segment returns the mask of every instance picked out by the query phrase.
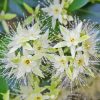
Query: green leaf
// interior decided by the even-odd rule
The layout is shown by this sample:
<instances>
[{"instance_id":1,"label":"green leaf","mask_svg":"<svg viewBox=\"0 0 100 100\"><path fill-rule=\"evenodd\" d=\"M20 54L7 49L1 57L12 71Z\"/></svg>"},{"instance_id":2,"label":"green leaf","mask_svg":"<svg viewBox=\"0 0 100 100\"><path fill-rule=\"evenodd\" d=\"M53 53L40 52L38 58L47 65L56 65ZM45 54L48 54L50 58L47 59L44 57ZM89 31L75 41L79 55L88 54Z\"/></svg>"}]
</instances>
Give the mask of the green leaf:
<instances>
[{"instance_id":1,"label":"green leaf","mask_svg":"<svg viewBox=\"0 0 100 100\"><path fill-rule=\"evenodd\" d=\"M24 2L23 5L27 11L28 13L33 14L33 10L29 5Z\"/></svg>"},{"instance_id":2,"label":"green leaf","mask_svg":"<svg viewBox=\"0 0 100 100\"><path fill-rule=\"evenodd\" d=\"M74 11L82 7L88 3L90 1L88 0L74 0L72 4L69 6L68 11L72 12L73 11Z\"/></svg>"},{"instance_id":3,"label":"green leaf","mask_svg":"<svg viewBox=\"0 0 100 100\"><path fill-rule=\"evenodd\" d=\"M0 15L0 20L10 20L16 17L16 14L14 14L6 13L8 14Z\"/></svg>"},{"instance_id":4,"label":"green leaf","mask_svg":"<svg viewBox=\"0 0 100 100\"><path fill-rule=\"evenodd\" d=\"M72 80L73 68L71 65L70 67L69 67L65 70L67 75L68 75L69 79Z\"/></svg>"},{"instance_id":5,"label":"green leaf","mask_svg":"<svg viewBox=\"0 0 100 100\"><path fill-rule=\"evenodd\" d=\"M34 67L33 72L34 74L39 76L43 78L44 78L44 75L43 75L41 70L37 67Z\"/></svg>"},{"instance_id":6,"label":"green leaf","mask_svg":"<svg viewBox=\"0 0 100 100\"><path fill-rule=\"evenodd\" d=\"M7 93L3 93L2 96L3 94L3 100L9 100L9 91L8 89Z\"/></svg>"},{"instance_id":7,"label":"green leaf","mask_svg":"<svg viewBox=\"0 0 100 100\"><path fill-rule=\"evenodd\" d=\"M6 81L1 75L0 78L0 100L9 100L8 97L9 97L8 94L9 96L8 90L8 86Z\"/></svg>"},{"instance_id":8,"label":"green leaf","mask_svg":"<svg viewBox=\"0 0 100 100\"><path fill-rule=\"evenodd\" d=\"M64 42L60 42L55 45L54 48L59 48L67 46L67 42L63 41Z\"/></svg>"},{"instance_id":9,"label":"green leaf","mask_svg":"<svg viewBox=\"0 0 100 100\"><path fill-rule=\"evenodd\" d=\"M17 4L23 4L24 0L12 0Z\"/></svg>"},{"instance_id":10,"label":"green leaf","mask_svg":"<svg viewBox=\"0 0 100 100\"><path fill-rule=\"evenodd\" d=\"M8 86L6 80L2 77L0 75L0 93L7 93L8 89Z\"/></svg>"},{"instance_id":11,"label":"green leaf","mask_svg":"<svg viewBox=\"0 0 100 100\"><path fill-rule=\"evenodd\" d=\"M35 9L35 14L37 15L39 13L40 5L38 5Z\"/></svg>"},{"instance_id":12,"label":"green leaf","mask_svg":"<svg viewBox=\"0 0 100 100\"><path fill-rule=\"evenodd\" d=\"M7 1L9 0L4 0L4 5L3 9L6 13L7 7Z\"/></svg>"},{"instance_id":13,"label":"green leaf","mask_svg":"<svg viewBox=\"0 0 100 100\"><path fill-rule=\"evenodd\" d=\"M27 25L29 25L33 20L34 19L33 16L31 16L27 17L24 21L24 26Z\"/></svg>"},{"instance_id":14,"label":"green leaf","mask_svg":"<svg viewBox=\"0 0 100 100\"><path fill-rule=\"evenodd\" d=\"M7 21L8 20L12 19L16 17L16 14L12 14L8 13L4 15L4 17Z\"/></svg>"},{"instance_id":15,"label":"green leaf","mask_svg":"<svg viewBox=\"0 0 100 100\"><path fill-rule=\"evenodd\" d=\"M2 23L2 25L6 33L9 33L9 28L6 22L6 21L3 20Z\"/></svg>"},{"instance_id":16,"label":"green leaf","mask_svg":"<svg viewBox=\"0 0 100 100\"><path fill-rule=\"evenodd\" d=\"M83 35L85 36L80 37L79 42L82 42L90 38L88 35Z\"/></svg>"}]
</instances>

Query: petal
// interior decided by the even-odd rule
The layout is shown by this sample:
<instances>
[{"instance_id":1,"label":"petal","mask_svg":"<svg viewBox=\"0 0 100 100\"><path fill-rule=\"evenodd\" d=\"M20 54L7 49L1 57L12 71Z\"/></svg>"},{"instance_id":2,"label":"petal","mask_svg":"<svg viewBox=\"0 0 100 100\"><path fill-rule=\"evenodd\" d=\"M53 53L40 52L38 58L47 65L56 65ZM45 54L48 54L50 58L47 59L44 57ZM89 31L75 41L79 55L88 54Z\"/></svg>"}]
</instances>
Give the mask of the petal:
<instances>
[{"instance_id":1,"label":"petal","mask_svg":"<svg viewBox=\"0 0 100 100\"><path fill-rule=\"evenodd\" d=\"M53 16L52 19L52 24L53 30L55 28L56 24L56 20Z\"/></svg>"},{"instance_id":2,"label":"petal","mask_svg":"<svg viewBox=\"0 0 100 100\"><path fill-rule=\"evenodd\" d=\"M56 5L60 4L60 0L54 0L54 4Z\"/></svg>"},{"instance_id":3,"label":"petal","mask_svg":"<svg viewBox=\"0 0 100 100\"><path fill-rule=\"evenodd\" d=\"M18 70L17 75L17 79L18 79L24 76L25 72L25 71L21 66Z\"/></svg>"},{"instance_id":4,"label":"petal","mask_svg":"<svg viewBox=\"0 0 100 100\"><path fill-rule=\"evenodd\" d=\"M9 53L13 53L14 52L19 48L21 47L21 45L18 45L14 46L14 47L10 49Z\"/></svg>"},{"instance_id":5,"label":"petal","mask_svg":"<svg viewBox=\"0 0 100 100\"><path fill-rule=\"evenodd\" d=\"M85 52L84 56L84 60L87 67L89 64L89 57Z\"/></svg>"},{"instance_id":6,"label":"petal","mask_svg":"<svg viewBox=\"0 0 100 100\"><path fill-rule=\"evenodd\" d=\"M33 27L30 28L30 32L33 32L30 34L34 33L32 34L39 34L41 31L39 25L39 23L35 23L33 26Z\"/></svg>"},{"instance_id":7,"label":"petal","mask_svg":"<svg viewBox=\"0 0 100 100\"><path fill-rule=\"evenodd\" d=\"M43 56L44 55L36 54L32 57L32 60L38 60L42 58Z\"/></svg>"},{"instance_id":8,"label":"petal","mask_svg":"<svg viewBox=\"0 0 100 100\"><path fill-rule=\"evenodd\" d=\"M49 29L44 33L46 34L43 34L41 38L44 40L47 40L48 38L49 33Z\"/></svg>"},{"instance_id":9,"label":"petal","mask_svg":"<svg viewBox=\"0 0 100 100\"><path fill-rule=\"evenodd\" d=\"M78 42L84 42L84 41L89 39L91 37L87 35L83 35L83 36L79 38Z\"/></svg>"},{"instance_id":10,"label":"petal","mask_svg":"<svg viewBox=\"0 0 100 100\"><path fill-rule=\"evenodd\" d=\"M67 17L68 22L69 21L73 21L73 17L69 15Z\"/></svg>"},{"instance_id":11,"label":"petal","mask_svg":"<svg viewBox=\"0 0 100 100\"><path fill-rule=\"evenodd\" d=\"M47 95L44 95L43 98L45 100L49 99L51 97Z\"/></svg>"},{"instance_id":12,"label":"petal","mask_svg":"<svg viewBox=\"0 0 100 100\"><path fill-rule=\"evenodd\" d=\"M77 26L74 31L76 33L77 37L80 37L80 33L82 30L82 22L80 22Z\"/></svg>"},{"instance_id":13,"label":"petal","mask_svg":"<svg viewBox=\"0 0 100 100\"><path fill-rule=\"evenodd\" d=\"M42 8L43 11L48 13L49 11L49 7L45 7L47 8Z\"/></svg>"},{"instance_id":14,"label":"petal","mask_svg":"<svg viewBox=\"0 0 100 100\"><path fill-rule=\"evenodd\" d=\"M56 44L53 48L59 48L67 46L67 42L66 42L62 41L64 42L60 42Z\"/></svg>"},{"instance_id":15,"label":"petal","mask_svg":"<svg viewBox=\"0 0 100 100\"><path fill-rule=\"evenodd\" d=\"M62 22L62 17L63 16L59 15L58 19L60 22L61 24Z\"/></svg>"},{"instance_id":16,"label":"petal","mask_svg":"<svg viewBox=\"0 0 100 100\"><path fill-rule=\"evenodd\" d=\"M75 56L75 51L76 53L75 46L71 46L70 48L72 57L73 59Z\"/></svg>"},{"instance_id":17,"label":"petal","mask_svg":"<svg viewBox=\"0 0 100 100\"><path fill-rule=\"evenodd\" d=\"M27 44L23 45L23 48L27 50L33 50L33 49L30 44L26 43Z\"/></svg>"},{"instance_id":18,"label":"petal","mask_svg":"<svg viewBox=\"0 0 100 100\"><path fill-rule=\"evenodd\" d=\"M78 77L79 74L79 70L77 69L75 69L73 73L73 80Z\"/></svg>"},{"instance_id":19,"label":"petal","mask_svg":"<svg viewBox=\"0 0 100 100\"><path fill-rule=\"evenodd\" d=\"M17 33L20 33L22 29L22 27L20 23L18 23L17 29Z\"/></svg>"},{"instance_id":20,"label":"petal","mask_svg":"<svg viewBox=\"0 0 100 100\"><path fill-rule=\"evenodd\" d=\"M34 74L39 76L43 78L44 78L44 76L42 72L39 68L39 66L38 68L37 66L33 68L33 72Z\"/></svg>"},{"instance_id":21,"label":"petal","mask_svg":"<svg viewBox=\"0 0 100 100\"><path fill-rule=\"evenodd\" d=\"M64 39L68 38L68 36L70 33L68 29L60 25L60 29L62 36L63 34Z\"/></svg>"},{"instance_id":22,"label":"petal","mask_svg":"<svg viewBox=\"0 0 100 100\"><path fill-rule=\"evenodd\" d=\"M82 51L84 49L81 47L79 47L75 50L78 51Z\"/></svg>"}]
</instances>

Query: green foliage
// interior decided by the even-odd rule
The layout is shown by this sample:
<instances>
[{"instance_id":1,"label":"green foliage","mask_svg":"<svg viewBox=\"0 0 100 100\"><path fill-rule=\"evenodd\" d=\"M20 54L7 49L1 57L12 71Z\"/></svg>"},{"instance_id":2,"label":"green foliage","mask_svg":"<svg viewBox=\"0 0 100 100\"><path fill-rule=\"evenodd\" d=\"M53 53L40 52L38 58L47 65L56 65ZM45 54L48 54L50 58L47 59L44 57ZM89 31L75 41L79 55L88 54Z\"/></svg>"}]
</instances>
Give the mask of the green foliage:
<instances>
[{"instance_id":1,"label":"green foliage","mask_svg":"<svg viewBox=\"0 0 100 100\"><path fill-rule=\"evenodd\" d=\"M69 6L68 10L71 12L81 8L89 2L89 0L74 0L72 4Z\"/></svg>"},{"instance_id":2,"label":"green foliage","mask_svg":"<svg viewBox=\"0 0 100 100\"><path fill-rule=\"evenodd\" d=\"M8 86L6 81L1 75L0 77L0 100L9 100L8 97L9 97Z\"/></svg>"},{"instance_id":3,"label":"green foliage","mask_svg":"<svg viewBox=\"0 0 100 100\"><path fill-rule=\"evenodd\" d=\"M0 15L0 20L10 20L16 17L16 14L14 14L6 13L8 14Z\"/></svg>"},{"instance_id":4,"label":"green foliage","mask_svg":"<svg viewBox=\"0 0 100 100\"><path fill-rule=\"evenodd\" d=\"M23 2L23 6L24 6L28 13L33 14L33 10L28 4L24 3Z\"/></svg>"},{"instance_id":5,"label":"green foliage","mask_svg":"<svg viewBox=\"0 0 100 100\"><path fill-rule=\"evenodd\" d=\"M81 19L85 19L83 18L88 19L89 19L96 22L100 23L100 9L99 11L100 7L100 4L98 3L92 4L90 3L86 5L82 8L77 10L75 13L76 14L79 16L80 16Z\"/></svg>"}]
</instances>

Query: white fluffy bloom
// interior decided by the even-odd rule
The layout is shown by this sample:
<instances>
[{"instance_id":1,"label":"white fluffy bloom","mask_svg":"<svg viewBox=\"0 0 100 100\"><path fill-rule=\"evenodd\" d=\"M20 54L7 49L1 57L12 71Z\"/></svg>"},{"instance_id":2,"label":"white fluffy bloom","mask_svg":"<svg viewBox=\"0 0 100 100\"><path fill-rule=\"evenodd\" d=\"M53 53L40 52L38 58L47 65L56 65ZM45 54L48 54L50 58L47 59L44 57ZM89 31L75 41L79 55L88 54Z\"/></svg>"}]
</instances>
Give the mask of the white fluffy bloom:
<instances>
[{"instance_id":1,"label":"white fluffy bloom","mask_svg":"<svg viewBox=\"0 0 100 100\"><path fill-rule=\"evenodd\" d=\"M32 47L27 43L25 42L28 42L30 40L35 40L40 37L40 33L41 31L39 27L38 23L35 24L31 27L27 28L29 29L21 27L21 26L19 23L18 25L16 34L13 36L12 41L8 46L10 49L9 53L11 53L15 51L19 48L22 47L28 50L32 50Z\"/></svg>"},{"instance_id":2,"label":"white fluffy bloom","mask_svg":"<svg viewBox=\"0 0 100 100\"><path fill-rule=\"evenodd\" d=\"M63 40L65 40L55 45L54 48L58 48L67 46L71 48L70 49L73 59L75 57L76 45L79 45L77 44L83 41L83 39L82 41L80 35L82 28L82 22L80 22L76 27L75 29L69 30L66 28L62 26L60 26L61 33L63 37Z\"/></svg>"},{"instance_id":3,"label":"white fluffy bloom","mask_svg":"<svg viewBox=\"0 0 100 100\"><path fill-rule=\"evenodd\" d=\"M39 58L40 58L46 55L47 54L48 48L50 48L48 37L49 33L48 35L49 31L48 29L45 33L46 34L41 35L41 37L35 41L33 43L33 50L34 54L39 56Z\"/></svg>"},{"instance_id":4,"label":"white fluffy bloom","mask_svg":"<svg viewBox=\"0 0 100 100\"><path fill-rule=\"evenodd\" d=\"M38 62L37 62L33 60L32 59L33 56L29 55L24 55L26 56L22 56L20 60L19 66L18 67L18 71L16 75L17 75L17 78L23 77L25 74L32 73L32 72L36 75L41 76L39 77L44 77L41 70L40 70Z\"/></svg>"},{"instance_id":5,"label":"white fluffy bloom","mask_svg":"<svg viewBox=\"0 0 100 100\"><path fill-rule=\"evenodd\" d=\"M49 96L45 95L43 95L40 93L35 93L37 94L33 94L29 96L26 100L33 100L31 99L36 100L49 100Z\"/></svg>"},{"instance_id":6,"label":"white fluffy bloom","mask_svg":"<svg viewBox=\"0 0 100 100\"><path fill-rule=\"evenodd\" d=\"M90 63L87 61L88 62L84 62L86 61L84 56L80 51L76 56L75 58L74 65L73 78L72 77L73 80L78 77L78 76L80 73L84 73L84 69L85 71L84 67L88 67L86 65L86 63Z\"/></svg>"},{"instance_id":7,"label":"white fluffy bloom","mask_svg":"<svg viewBox=\"0 0 100 100\"><path fill-rule=\"evenodd\" d=\"M5 76L10 79L13 75L13 78L20 80L22 79L23 81L25 77L31 74L33 74L37 76L39 76L43 78L44 78L44 76L41 70L40 69L40 65L39 61L37 61L33 60L34 56L29 55L25 55L21 56L20 54L16 55L12 53L10 54L8 54L7 58L5 60L5 65L4 76Z\"/></svg>"},{"instance_id":8,"label":"white fluffy bloom","mask_svg":"<svg viewBox=\"0 0 100 100\"><path fill-rule=\"evenodd\" d=\"M65 70L66 71L68 67L68 61L66 56L60 56L54 55L54 59L52 60L53 64L56 69L56 76L59 76L61 74L62 76L62 72L63 74Z\"/></svg>"},{"instance_id":9,"label":"white fluffy bloom","mask_svg":"<svg viewBox=\"0 0 100 100\"><path fill-rule=\"evenodd\" d=\"M49 16L52 16L52 27L55 28L56 20L58 19L62 24L62 15L63 5L64 7L63 3L64 2L60 3L60 0L53 0L53 3L50 4L50 6L42 9L43 11L48 13Z\"/></svg>"},{"instance_id":10,"label":"white fluffy bloom","mask_svg":"<svg viewBox=\"0 0 100 100\"><path fill-rule=\"evenodd\" d=\"M59 71L55 72L60 76L61 75L65 75L63 76L62 77L62 78L64 77L65 78L63 83L66 82L68 83L68 80L71 81L69 80L74 81L72 82L79 80L77 81L83 80L82 81L85 79L82 80L81 77L84 77L86 75L90 77L95 77L95 73L97 72L97 68L96 70L95 65L96 65L100 64L98 63L99 61L97 53L99 49L97 44L99 40L97 36L98 36L99 31L96 29L94 29L95 25L93 27L92 25L94 24L88 25L88 21L87 23L85 22L81 22L79 21L78 23L74 23L74 25L69 29L65 28L64 26L60 26L60 29L62 37L62 41L57 43L54 47L55 48L61 48L65 50L67 50L67 51L64 55L67 59L68 57L68 64L66 68L66 71L64 68L59 70ZM55 66L56 66L59 68L59 63L57 62ZM69 53L70 51L71 55ZM56 67L54 68L58 69ZM74 26L75 28L72 27ZM68 54L69 56L66 55ZM65 48L62 48L63 47ZM59 49L58 50L59 52ZM65 74L64 73L65 71Z\"/></svg>"}]
</instances>

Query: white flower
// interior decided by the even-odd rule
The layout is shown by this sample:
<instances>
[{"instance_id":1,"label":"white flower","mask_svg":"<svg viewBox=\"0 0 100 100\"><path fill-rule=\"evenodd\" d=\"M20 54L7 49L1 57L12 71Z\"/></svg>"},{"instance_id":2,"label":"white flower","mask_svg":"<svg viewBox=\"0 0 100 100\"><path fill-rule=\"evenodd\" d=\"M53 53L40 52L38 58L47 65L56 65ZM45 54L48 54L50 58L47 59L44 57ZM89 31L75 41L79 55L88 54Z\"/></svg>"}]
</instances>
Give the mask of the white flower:
<instances>
[{"instance_id":1,"label":"white flower","mask_svg":"<svg viewBox=\"0 0 100 100\"><path fill-rule=\"evenodd\" d=\"M48 30L44 33L46 34L41 35L41 37L33 42L33 48L34 54L41 56L41 57L45 55L49 47L50 47L48 37L49 30Z\"/></svg>"},{"instance_id":2,"label":"white flower","mask_svg":"<svg viewBox=\"0 0 100 100\"><path fill-rule=\"evenodd\" d=\"M20 88L19 94L20 92L19 98L25 100L49 100L49 96L41 93L43 90L43 88L46 88L44 87L39 87L37 81L36 84L36 85L33 90L33 87L31 85L25 86L21 85ZM34 83L35 83L35 82L34 81Z\"/></svg>"},{"instance_id":3,"label":"white flower","mask_svg":"<svg viewBox=\"0 0 100 100\"><path fill-rule=\"evenodd\" d=\"M82 74L80 73L85 74L86 74L90 76L94 77L94 73L92 71L90 66L90 62L89 58L85 58L88 57L84 54L81 53L83 52L78 52L78 53L75 58L74 62L74 66L73 64L74 67L73 71L74 69L73 74L73 81L75 78L79 78L79 74Z\"/></svg>"},{"instance_id":4,"label":"white flower","mask_svg":"<svg viewBox=\"0 0 100 100\"><path fill-rule=\"evenodd\" d=\"M76 55L75 60L75 66L82 67L86 66L85 63L84 54L83 54L80 52Z\"/></svg>"},{"instance_id":5,"label":"white flower","mask_svg":"<svg viewBox=\"0 0 100 100\"><path fill-rule=\"evenodd\" d=\"M14 75L16 73L18 66L18 65L20 61L20 55L19 53L16 57L15 53L10 53L12 54L7 53L5 58L4 58L3 62L5 65L3 73L4 76L6 76L6 78L10 80L10 77ZM15 78L15 77L16 76L12 77Z\"/></svg>"},{"instance_id":6,"label":"white flower","mask_svg":"<svg viewBox=\"0 0 100 100\"><path fill-rule=\"evenodd\" d=\"M50 6L42 9L43 11L48 13L49 16L52 16L52 27L55 28L57 18L62 24L62 15L63 5L64 7L63 3L64 2L60 3L60 0L53 0L53 3L50 4Z\"/></svg>"},{"instance_id":7,"label":"white flower","mask_svg":"<svg viewBox=\"0 0 100 100\"><path fill-rule=\"evenodd\" d=\"M57 71L56 70L56 74L57 76L64 72L68 67L68 61L66 56L59 56L55 55L53 61L52 59L53 64Z\"/></svg>"},{"instance_id":8,"label":"white flower","mask_svg":"<svg viewBox=\"0 0 100 100\"><path fill-rule=\"evenodd\" d=\"M12 75L14 77L12 78L20 79L24 79L25 77L25 75L29 75L29 73L32 74L36 74L34 75L39 76L43 78L44 78L44 76L41 70L40 69L40 65L39 61L37 61L33 60L34 56L29 55L25 55L21 56L20 54L16 55L12 53L9 55L9 53L6 60L5 58L5 63L4 61L5 65L4 76L7 76L9 79Z\"/></svg>"},{"instance_id":9,"label":"white flower","mask_svg":"<svg viewBox=\"0 0 100 100\"><path fill-rule=\"evenodd\" d=\"M95 55L93 54L97 53L96 46L97 42L95 37L93 36L95 35L91 35L90 38L82 43L82 48L84 52L90 54Z\"/></svg>"},{"instance_id":10,"label":"white flower","mask_svg":"<svg viewBox=\"0 0 100 100\"><path fill-rule=\"evenodd\" d=\"M40 37L40 34L39 34L41 31L39 27L38 23L34 24L32 27L26 28L22 28L20 24L18 24L17 31L13 38L12 37L12 41L8 46L10 49L9 53L11 53L15 51L19 48L22 47L29 50L32 50L32 48L27 42L31 40L35 40Z\"/></svg>"},{"instance_id":11,"label":"white flower","mask_svg":"<svg viewBox=\"0 0 100 100\"><path fill-rule=\"evenodd\" d=\"M32 73L32 72L36 75L41 76L39 77L44 77L41 70L40 70L38 62L35 61L31 58L34 56L28 55L24 55L26 56L22 56L21 59L20 63L19 64L18 70L16 76L17 74L17 78L20 78L24 76L25 74Z\"/></svg>"},{"instance_id":12,"label":"white flower","mask_svg":"<svg viewBox=\"0 0 100 100\"><path fill-rule=\"evenodd\" d=\"M33 94L29 96L26 100L49 100L49 96L45 95L43 95L40 93L35 93L37 94Z\"/></svg>"},{"instance_id":13,"label":"white flower","mask_svg":"<svg viewBox=\"0 0 100 100\"><path fill-rule=\"evenodd\" d=\"M80 22L76 28L72 30L68 30L68 29L62 26L60 26L61 33L63 36L63 40L65 40L55 45L54 48L65 47L66 46L70 47L71 53L73 58L75 55L75 46L79 44L77 43L81 42L79 41L80 39L80 34L82 27L82 22Z\"/></svg>"}]
</instances>

